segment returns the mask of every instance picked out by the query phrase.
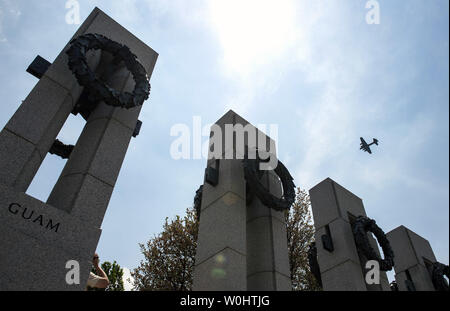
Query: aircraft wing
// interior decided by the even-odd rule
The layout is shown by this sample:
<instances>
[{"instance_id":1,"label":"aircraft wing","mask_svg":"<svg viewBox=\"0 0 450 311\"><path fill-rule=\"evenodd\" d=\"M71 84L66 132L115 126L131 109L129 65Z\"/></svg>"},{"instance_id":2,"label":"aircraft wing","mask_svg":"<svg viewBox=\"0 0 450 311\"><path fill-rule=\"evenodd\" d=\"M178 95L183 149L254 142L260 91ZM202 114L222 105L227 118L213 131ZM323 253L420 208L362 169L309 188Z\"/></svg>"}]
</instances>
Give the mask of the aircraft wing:
<instances>
[{"instance_id":1,"label":"aircraft wing","mask_svg":"<svg viewBox=\"0 0 450 311\"><path fill-rule=\"evenodd\" d=\"M361 142L361 146L363 146L367 145L366 141L361 137L360 138Z\"/></svg>"},{"instance_id":2,"label":"aircraft wing","mask_svg":"<svg viewBox=\"0 0 450 311\"><path fill-rule=\"evenodd\" d=\"M362 137L360 138L361 142L361 148L359 149L366 151L364 152L369 152L367 153L372 154L371 150L369 146L363 138Z\"/></svg>"},{"instance_id":3,"label":"aircraft wing","mask_svg":"<svg viewBox=\"0 0 450 311\"><path fill-rule=\"evenodd\" d=\"M372 154L371 150L369 146L361 146L361 148L360 149L364 151L370 153L368 154Z\"/></svg>"}]
</instances>

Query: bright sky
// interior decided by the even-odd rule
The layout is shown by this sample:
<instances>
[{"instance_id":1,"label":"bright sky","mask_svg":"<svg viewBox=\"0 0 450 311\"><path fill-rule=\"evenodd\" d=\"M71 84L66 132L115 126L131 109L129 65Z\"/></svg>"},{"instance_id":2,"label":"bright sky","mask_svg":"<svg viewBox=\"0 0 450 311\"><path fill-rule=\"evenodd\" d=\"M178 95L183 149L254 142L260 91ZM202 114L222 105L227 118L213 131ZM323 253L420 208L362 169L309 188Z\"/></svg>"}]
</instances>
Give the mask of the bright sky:
<instances>
[{"instance_id":1,"label":"bright sky","mask_svg":"<svg viewBox=\"0 0 450 311\"><path fill-rule=\"evenodd\" d=\"M200 116L204 125L218 120L228 109L232 109L253 124L278 124L278 155L291 172L297 185L307 190L326 178L331 178L363 199L367 213L386 233L402 224L429 240L439 261L449 264L449 0L417 0L397 1L379 0L381 17L379 26L366 24L366 0L276 0L188 0L79 0L82 22L96 5L160 54L152 79L152 96L144 105L140 118L144 123L140 136L132 140L102 226L103 231L98 248L102 260L116 260L122 267L135 268L142 259L137 243L143 243L161 230L165 217L173 217L192 205L196 189L202 183L206 160L173 160L170 156L170 129L174 124L183 123L192 128L193 116ZM24 71L37 54L52 62L79 26L66 24L65 0L0 0L0 129L4 126L38 80ZM66 162L49 154L27 193L45 201ZM79 116L70 118L59 136L63 142L75 144L84 122ZM374 136L381 142L372 155L359 151L359 136L371 141Z\"/></svg>"}]
</instances>

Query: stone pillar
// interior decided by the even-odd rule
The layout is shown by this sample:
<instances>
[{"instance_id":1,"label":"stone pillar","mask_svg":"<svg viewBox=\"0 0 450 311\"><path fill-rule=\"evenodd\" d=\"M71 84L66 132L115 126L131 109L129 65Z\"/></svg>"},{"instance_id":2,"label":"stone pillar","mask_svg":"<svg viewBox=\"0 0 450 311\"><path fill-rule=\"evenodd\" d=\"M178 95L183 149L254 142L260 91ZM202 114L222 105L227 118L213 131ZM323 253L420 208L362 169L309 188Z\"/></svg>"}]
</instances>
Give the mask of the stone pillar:
<instances>
[{"instance_id":1,"label":"stone pillar","mask_svg":"<svg viewBox=\"0 0 450 311\"><path fill-rule=\"evenodd\" d=\"M42 202L24 193L28 187L61 128L80 96L82 90L68 66L67 45L59 55L0 134L0 290L84 290L92 263L92 259L101 233L100 226L121 165L140 109L125 111L101 105L92 113L71 157L47 203ZM129 47L151 76L158 54L101 11L96 8L79 29L74 37L87 33L98 33ZM123 68L118 70L109 82L120 90L129 89L132 81ZM107 53L93 52L87 57L91 69L101 69L108 57ZM70 269L80 278L71 285L66 277Z\"/></svg>"},{"instance_id":2,"label":"stone pillar","mask_svg":"<svg viewBox=\"0 0 450 311\"><path fill-rule=\"evenodd\" d=\"M226 125L240 125L255 130L257 139L266 139L266 146L274 146L274 142L234 112L230 111L217 121L215 126L221 129L221 136L222 148L219 160L213 159L208 161L208 167L216 168L219 174L217 186L209 183L206 174L203 189L197 251L195 264L193 290L214 290L218 291L231 290L243 291L248 290L291 290L287 245L286 227L282 213L276 212L262 204L255 195L251 204L247 206L246 184L242 161L244 157L243 148L239 147L236 142L241 138L245 146L249 147L248 136L235 133L232 144L226 144L225 131ZM281 183L273 172L266 171L263 175L262 181L273 194L281 193ZM224 159L230 152L234 155L232 159ZM216 133L212 128L211 136L212 140ZM214 151L209 150L210 159Z\"/></svg>"},{"instance_id":3,"label":"stone pillar","mask_svg":"<svg viewBox=\"0 0 450 311\"><path fill-rule=\"evenodd\" d=\"M432 264L436 262L434 253L428 241L407 228L403 226L400 226L386 234L395 254L395 274L396 282L400 291L434 291L435 289L431 278Z\"/></svg>"},{"instance_id":4,"label":"stone pillar","mask_svg":"<svg viewBox=\"0 0 450 311\"><path fill-rule=\"evenodd\" d=\"M0 133L0 183L7 185L21 192L25 192L28 188L57 136L73 109L80 96L82 89L67 66L67 56L65 52L70 47L67 45L39 81ZM91 52L88 58L89 67L95 70L100 60L101 53ZM92 17L91 15L75 35L81 35L86 25L91 23Z\"/></svg>"},{"instance_id":5,"label":"stone pillar","mask_svg":"<svg viewBox=\"0 0 450 311\"><path fill-rule=\"evenodd\" d=\"M367 285L365 281L365 265L367 260L359 256L353 236L351 222L359 216L367 216L361 199L329 178L327 178L309 191L311 202L315 228L316 231L315 236L319 264L324 291L347 291L390 290L389 283L385 272L381 272L380 279L380 285ZM327 236L331 238L333 248L326 250L322 241L323 236ZM371 244L375 251L379 254L377 243L370 233L368 237Z\"/></svg>"},{"instance_id":6,"label":"stone pillar","mask_svg":"<svg viewBox=\"0 0 450 311\"><path fill-rule=\"evenodd\" d=\"M290 275L286 226L284 212L277 211L262 204L258 198L254 196L252 202L247 208L247 289L250 291L288 291L292 290L292 286ZM271 194L281 197L282 193L282 187L278 177L273 171L265 171L260 181L268 188Z\"/></svg>"},{"instance_id":7,"label":"stone pillar","mask_svg":"<svg viewBox=\"0 0 450 311\"><path fill-rule=\"evenodd\" d=\"M218 170L218 184L214 186L204 180L201 210L194 274L193 289L197 291L203 291L207 290L216 291L228 290L233 291L242 291L247 289L246 246L246 187L242 165L242 161L238 159L213 159L210 149L209 154L208 167L212 167ZM228 113L215 123L225 134L225 124L234 124L234 114ZM221 152L225 152L224 147ZM225 144L224 139L221 140Z\"/></svg>"},{"instance_id":8,"label":"stone pillar","mask_svg":"<svg viewBox=\"0 0 450 311\"><path fill-rule=\"evenodd\" d=\"M47 203L61 209L90 223L94 226L100 227L130 141L133 134L141 107L134 108L129 110L109 106L101 102L89 117L81 135L65 167L48 199ZM121 92L132 92L134 85L130 72L125 67L120 67L107 81L108 85Z\"/></svg>"}]
</instances>

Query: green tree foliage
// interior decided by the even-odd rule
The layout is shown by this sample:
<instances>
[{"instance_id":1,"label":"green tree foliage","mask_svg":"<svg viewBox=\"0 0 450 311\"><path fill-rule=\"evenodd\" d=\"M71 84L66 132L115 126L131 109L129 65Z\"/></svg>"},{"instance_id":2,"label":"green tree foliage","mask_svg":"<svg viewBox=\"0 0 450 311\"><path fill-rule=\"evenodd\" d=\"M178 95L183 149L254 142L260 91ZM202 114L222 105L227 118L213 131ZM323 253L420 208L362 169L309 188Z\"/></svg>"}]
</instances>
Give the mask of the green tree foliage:
<instances>
[{"instance_id":1,"label":"green tree foliage","mask_svg":"<svg viewBox=\"0 0 450 311\"><path fill-rule=\"evenodd\" d=\"M115 261L111 264L112 263L105 261L101 266L107 275L110 282L109 286L106 289L106 291L124 291L123 274L123 269Z\"/></svg>"},{"instance_id":2,"label":"green tree foliage","mask_svg":"<svg viewBox=\"0 0 450 311\"><path fill-rule=\"evenodd\" d=\"M141 262L139 267L135 269L132 273L135 283L135 289L142 290L191 291L192 283L192 277L197 243L198 223L196 216L196 211L187 209L185 218L178 216L170 222L166 218L163 231L152 239L148 241L146 245L140 244L141 251L144 256L145 260Z\"/></svg>"},{"instance_id":3,"label":"green tree foliage","mask_svg":"<svg viewBox=\"0 0 450 311\"><path fill-rule=\"evenodd\" d=\"M102 289L88 288L89 291L124 291L123 274L123 270L117 262L115 261L111 264L110 262L106 261L101 264L102 271L103 270L106 274L110 282L110 283L106 289ZM92 268L92 272L96 274L95 268Z\"/></svg>"},{"instance_id":4,"label":"green tree foliage","mask_svg":"<svg viewBox=\"0 0 450 311\"><path fill-rule=\"evenodd\" d=\"M294 291L309 291L320 290L320 287L310 270L308 260L308 252L309 246L314 240L314 226L312 222L311 207L309 195L298 187L296 195L296 199L290 210L285 215L287 229L289 257L292 285Z\"/></svg>"},{"instance_id":5,"label":"green tree foliage","mask_svg":"<svg viewBox=\"0 0 450 311\"><path fill-rule=\"evenodd\" d=\"M187 291L192 289L193 273L198 232L198 222L194 209L188 209L184 218L177 216L169 222L167 217L162 232L151 239L145 244L139 244L144 258L132 273L135 283L135 290L148 290ZM298 188L295 202L289 212L286 212L286 219L291 277L293 285L293 290L318 290L319 288L309 268L307 256L308 247L314 238L314 228L311 219L309 196Z\"/></svg>"}]
</instances>

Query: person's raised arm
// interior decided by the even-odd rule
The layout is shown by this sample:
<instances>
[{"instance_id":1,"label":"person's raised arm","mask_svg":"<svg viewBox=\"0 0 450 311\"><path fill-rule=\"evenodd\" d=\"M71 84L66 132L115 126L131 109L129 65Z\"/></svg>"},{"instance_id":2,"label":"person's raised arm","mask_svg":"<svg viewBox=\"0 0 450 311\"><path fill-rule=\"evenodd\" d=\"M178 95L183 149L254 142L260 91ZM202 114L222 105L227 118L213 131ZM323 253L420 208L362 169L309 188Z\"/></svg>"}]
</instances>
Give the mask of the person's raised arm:
<instances>
[{"instance_id":1,"label":"person's raised arm","mask_svg":"<svg viewBox=\"0 0 450 311\"><path fill-rule=\"evenodd\" d=\"M99 264L99 257L97 253L96 253L93 259L93 263L95 270L96 268L96 273L101 279L98 280L96 286L96 287L101 288L106 288L110 283L108 277Z\"/></svg>"}]
</instances>

